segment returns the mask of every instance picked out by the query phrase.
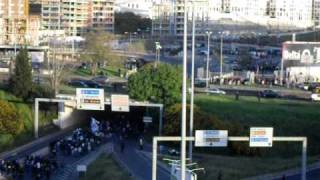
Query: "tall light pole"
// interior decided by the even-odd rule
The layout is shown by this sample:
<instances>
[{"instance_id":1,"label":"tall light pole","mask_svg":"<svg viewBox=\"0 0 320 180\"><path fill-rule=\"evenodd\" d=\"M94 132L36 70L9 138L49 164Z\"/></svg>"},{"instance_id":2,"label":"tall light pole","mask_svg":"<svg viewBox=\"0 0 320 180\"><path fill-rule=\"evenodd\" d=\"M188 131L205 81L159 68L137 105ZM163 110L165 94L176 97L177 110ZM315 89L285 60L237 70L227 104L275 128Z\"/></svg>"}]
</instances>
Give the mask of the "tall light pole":
<instances>
[{"instance_id":1,"label":"tall light pole","mask_svg":"<svg viewBox=\"0 0 320 180\"><path fill-rule=\"evenodd\" d=\"M160 64L160 51L162 48L160 44L160 42L155 42L156 50L156 62L157 60L156 64Z\"/></svg>"},{"instance_id":2,"label":"tall light pole","mask_svg":"<svg viewBox=\"0 0 320 180\"><path fill-rule=\"evenodd\" d=\"M219 32L221 41L220 42L220 75L219 73L220 85L224 84L223 83L223 78L222 80L223 76L223 38L224 32Z\"/></svg>"},{"instance_id":3,"label":"tall light pole","mask_svg":"<svg viewBox=\"0 0 320 180\"><path fill-rule=\"evenodd\" d=\"M209 67L210 51L210 37L212 33L211 31L206 31L206 35L208 36L208 41L207 46L208 44L207 56L207 60L206 75L206 87L208 90L209 86Z\"/></svg>"},{"instance_id":4,"label":"tall light pole","mask_svg":"<svg viewBox=\"0 0 320 180\"><path fill-rule=\"evenodd\" d=\"M184 0L184 21L183 48L183 74L182 93L182 113L181 132L181 180L185 180L186 174L186 115L187 95L187 48L187 4L187 0Z\"/></svg>"},{"instance_id":5,"label":"tall light pole","mask_svg":"<svg viewBox=\"0 0 320 180\"><path fill-rule=\"evenodd\" d=\"M191 89L190 106L190 121L189 132L189 136L192 137L193 135L193 124L194 118L193 120L194 108L194 73L195 49L195 27L194 6L194 1L190 1L192 2L192 57L191 82ZM192 141L189 141L189 158L192 162L192 157L193 145Z\"/></svg>"}]
</instances>

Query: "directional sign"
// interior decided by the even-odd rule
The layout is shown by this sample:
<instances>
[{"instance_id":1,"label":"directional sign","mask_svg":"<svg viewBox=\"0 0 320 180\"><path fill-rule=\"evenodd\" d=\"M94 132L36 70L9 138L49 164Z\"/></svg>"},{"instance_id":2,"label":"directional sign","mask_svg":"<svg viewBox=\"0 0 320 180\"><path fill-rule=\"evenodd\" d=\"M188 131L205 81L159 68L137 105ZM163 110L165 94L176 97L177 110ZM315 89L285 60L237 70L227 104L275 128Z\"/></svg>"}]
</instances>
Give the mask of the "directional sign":
<instances>
[{"instance_id":1,"label":"directional sign","mask_svg":"<svg viewBox=\"0 0 320 180\"><path fill-rule=\"evenodd\" d=\"M111 107L112 111L125 112L129 112L129 96L127 95L111 95Z\"/></svg>"},{"instance_id":2,"label":"directional sign","mask_svg":"<svg viewBox=\"0 0 320 180\"><path fill-rule=\"evenodd\" d=\"M105 105L104 98L104 91L103 89L85 88L77 88L76 90L77 108L77 109L84 110L104 110Z\"/></svg>"},{"instance_id":3,"label":"directional sign","mask_svg":"<svg viewBox=\"0 0 320 180\"><path fill-rule=\"evenodd\" d=\"M272 147L273 139L273 128L271 127L251 127L250 130L250 147Z\"/></svg>"},{"instance_id":4,"label":"directional sign","mask_svg":"<svg viewBox=\"0 0 320 180\"><path fill-rule=\"evenodd\" d=\"M152 117L146 116L143 117L143 122L146 123L152 123Z\"/></svg>"},{"instance_id":5,"label":"directional sign","mask_svg":"<svg viewBox=\"0 0 320 180\"><path fill-rule=\"evenodd\" d=\"M228 137L228 131L224 130L197 130L195 134L195 146L198 147L227 147Z\"/></svg>"}]
</instances>

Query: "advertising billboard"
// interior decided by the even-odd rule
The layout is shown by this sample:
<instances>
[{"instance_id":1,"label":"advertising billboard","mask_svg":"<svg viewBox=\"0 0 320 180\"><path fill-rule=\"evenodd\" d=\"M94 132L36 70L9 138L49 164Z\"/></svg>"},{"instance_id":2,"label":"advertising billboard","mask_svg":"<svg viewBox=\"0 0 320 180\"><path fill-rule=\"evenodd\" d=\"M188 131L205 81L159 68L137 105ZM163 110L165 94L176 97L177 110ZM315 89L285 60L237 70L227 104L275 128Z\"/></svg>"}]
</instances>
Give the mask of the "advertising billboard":
<instances>
[{"instance_id":1,"label":"advertising billboard","mask_svg":"<svg viewBox=\"0 0 320 180\"><path fill-rule=\"evenodd\" d=\"M253 127L251 128L250 129L250 147L272 147L273 137L273 128L271 127Z\"/></svg>"},{"instance_id":2,"label":"advertising billboard","mask_svg":"<svg viewBox=\"0 0 320 180\"><path fill-rule=\"evenodd\" d=\"M295 65L304 64L320 64L320 42L286 42L284 43L283 44L282 55L282 59L284 62L289 61L293 61Z\"/></svg>"},{"instance_id":3,"label":"advertising billboard","mask_svg":"<svg viewBox=\"0 0 320 180\"><path fill-rule=\"evenodd\" d=\"M104 93L104 89L85 88L77 88L76 90L77 108L77 109L84 110L104 110L105 108Z\"/></svg>"},{"instance_id":4,"label":"advertising billboard","mask_svg":"<svg viewBox=\"0 0 320 180\"><path fill-rule=\"evenodd\" d=\"M227 147L228 137L228 131L224 130L197 130L195 134L195 146L198 147Z\"/></svg>"}]
</instances>

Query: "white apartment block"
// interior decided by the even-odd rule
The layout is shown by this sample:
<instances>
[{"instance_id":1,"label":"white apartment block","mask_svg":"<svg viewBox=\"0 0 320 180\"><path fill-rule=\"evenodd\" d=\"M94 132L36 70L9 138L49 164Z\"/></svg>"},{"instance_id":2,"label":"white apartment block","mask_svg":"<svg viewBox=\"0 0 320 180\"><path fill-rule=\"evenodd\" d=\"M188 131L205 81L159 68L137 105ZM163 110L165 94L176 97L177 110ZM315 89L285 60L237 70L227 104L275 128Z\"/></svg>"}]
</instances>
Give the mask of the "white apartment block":
<instances>
[{"instance_id":1,"label":"white apartment block","mask_svg":"<svg viewBox=\"0 0 320 180\"><path fill-rule=\"evenodd\" d=\"M314 19L317 19L319 25L320 23L320 4L319 0L209 0L205 2L195 2L195 12L197 32L200 34L207 30L210 25L215 25L216 21L231 20L238 23L248 23L255 24L259 26L263 26L271 30L277 29L281 30L288 29L304 29L314 25ZM180 0L176 0L173 9L175 35L180 35L183 31L183 17L184 1ZM187 5L188 11L188 20L190 23L191 19L192 10L190 3ZM153 21L160 21L155 16L153 16Z\"/></svg>"},{"instance_id":2,"label":"white apartment block","mask_svg":"<svg viewBox=\"0 0 320 180\"><path fill-rule=\"evenodd\" d=\"M153 3L157 1L157 0L115 0L115 11L118 12L132 12L137 15L148 18L152 18L152 9ZM160 1L162 0L159 0Z\"/></svg>"},{"instance_id":3,"label":"white apartment block","mask_svg":"<svg viewBox=\"0 0 320 180\"><path fill-rule=\"evenodd\" d=\"M41 14L42 26L44 30L55 31L59 34L61 34L61 30L64 30L66 36L83 36L87 32L91 30L102 30L106 31L113 32L114 28L114 0L42 0L42 10ZM53 33L45 33L48 34L55 34Z\"/></svg>"}]
</instances>

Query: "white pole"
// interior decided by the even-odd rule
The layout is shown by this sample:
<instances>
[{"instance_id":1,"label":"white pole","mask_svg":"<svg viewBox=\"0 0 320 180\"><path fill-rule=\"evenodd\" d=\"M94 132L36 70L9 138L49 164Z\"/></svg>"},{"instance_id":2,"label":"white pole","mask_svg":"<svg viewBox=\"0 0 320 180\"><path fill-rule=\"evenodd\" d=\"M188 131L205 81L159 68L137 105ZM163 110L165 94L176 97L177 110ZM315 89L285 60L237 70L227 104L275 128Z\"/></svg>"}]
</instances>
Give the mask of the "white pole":
<instances>
[{"instance_id":1,"label":"white pole","mask_svg":"<svg viewBox=\"0 0 320 180\"><path fill-rule=\"evenodd\" d=\"M307 158L307 138L304 138L303 142L302 153L302 167L301 172L302 176L302 180L306 180L306 174Z\"/></svg>"},{"instance_id":2,"label":"white pole","mask_svg":"<svg viewBox=\"0 0 320 180\"><path fill-rule=\"evenodd\" d=\"M184 25L183 44L183 75L182 94L182 114L181 133L181 180L185 180L186 164L186 113L187 97L186 93L187 89L187 17L187 0L184 0Z\"/></svg>"},{"instance_id":3,"label":"white pole","mask_svg":"<svg viewBox=\"0 0 320 180\"><path fill-rule=\"evenodd\" d=\"M209 88L209 66L210 52L210 38L211 32L207 32L208 37L208 41L207 46L208 44L207 55L207 60L206 75L206 88Z\"/></svg>"},{"instance_id":4,"label":"white pole","mask_svg":"<svg viewBox=\"0 0 320 180\"><path fill-rule=\"evenodd\" d=\"M193 127L194 121L193 117L194 109L194 72L195 54L195 25L194 8L194 3L192 3L192 57L191 82L191 89L190 106L190 123L189 136L192 137L193 135ZM190 161L192 161L192 157L193 145L192 141L189 141L189 157Z\"/></svg>"},{"instance_id":5,"label":"white pole","mask_svg":"<svg viewBox=\"0 0 320 180\"><path fill-rule=\"evenodd\" d=\"M153 145L152 149L153 147L153 152L152 157L153 155L152 168L152 180L156 180L157 178L157 138L153 138Z\"/></svg>"},{"instance_id":6,"label":"white pole","mask_svg":"<svg viewBox=\"0 0 320 180\"><path fill-rule=\"evenodd\" d=\"M220 50L220 83L222 86L223 82L222 80L223 68L223 33L221 33L221 37Z\"/></svg>"},{"instance_id":7,"label":"white pole","mask_svg":"<svg viewBox=\"0 0 320 180\"><path fill-rule=\"evenodd\" d=\"M281 87L283 84L283 80L284 76L283 78L284 68L284 62L282 61L284 61L282 57L281 59L281 65L280 78L280 83Z\"/></svg>"},{"instance_id":8,"label":"white pole","mask_svg":"<svg viewBox=\"0 0 320 180\"><path fill-rule=\"evenodd\" d=\"M35 100L35 114L34 129L34 134L35 138L36 138L40 137L38 135L38 128L39 114L39 102L37 98Z\"/></svg>"}]
</instances>

